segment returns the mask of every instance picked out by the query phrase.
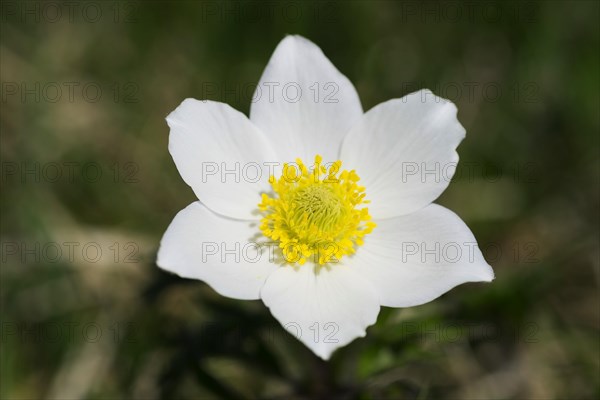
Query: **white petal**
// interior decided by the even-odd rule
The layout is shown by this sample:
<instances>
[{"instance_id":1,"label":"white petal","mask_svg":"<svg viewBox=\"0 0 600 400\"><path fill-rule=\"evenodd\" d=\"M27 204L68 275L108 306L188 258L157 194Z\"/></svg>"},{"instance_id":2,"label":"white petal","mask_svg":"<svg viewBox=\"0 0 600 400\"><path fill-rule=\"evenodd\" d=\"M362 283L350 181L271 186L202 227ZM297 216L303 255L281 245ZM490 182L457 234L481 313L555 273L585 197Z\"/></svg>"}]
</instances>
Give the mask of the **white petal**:
<instances>
[{"instance_id":1,"label":"white petal","mask_svg":"<svg viewBox=\"0 0 600 400\"><path fill-rule=\"evenodd\" d=\"M299 157L308 163L312 162L316 153L322 155L325 161L334 161L338 159L341 142L345 135L362 114L362 109L358 95L353 85L327 58L318 46L301 36L287 36L280 43L275 50L262 76L255 92L250 112L250 118L269 138L282 161L293 161Z\"/></svg>"},{"instance_id":2,"label":"white petal","mask_svg":"<svg viewBox=\"0 0 600 400\"><path fill-rule=\"evenodd\" d=\"M157 258L157 265L182 277L203 280L223 296L239 299L258 299L260 290L269 274L276 269L276 265L270 262L267 248L256 244L258 228L256 222L235 220L219 216L208 209L199 202L194 202L178 213L162 238Z\"/></svg>"},{"instance_id":3,"label":"white petal","mask_svg":"<svg viewBox=\"0 0 600 400\"><path fill-rule=\"evenodd\" d=\"M485 261L470 230L458 216L446 208L433 204L408 215L377 221L377 227L366 237L364 245L358 248L354 256L343 260L345 264L353 268L371 282L380 295L380 305L394 307L409 307L429 302L456 286L466 282L488 282L494 279L493 270Z\"/></svg>"},{"instance_id":4,"label":"white petal","mask_svg":"<svg viewBox=\"0 0 600 400\"><path fill-rule=\"evenodd\" d=\"M458 155L455 150L465 135L465 130L456 118L457 110L454 104L436 96L427 89L398 99L391 100L378 105L367 112L361 120L350 132L343 142L341 153L341 159L345 168L355 169L361 178L361 185L366 187L367 198L371 200L370 213L375 218L387 218L410 213L431 203L444 191L453 175L458 161Z\"/></svg>"},{"instance_id":5,"label":"white petal","mask_svg":"<svg viewBox=\"0 0 600 400\"><path fill-rule=\"evenodd\" d=\"M306 264L299 267L283 266L270 275L261 291L261 297L274 316L290 333L294 335L321 358L328 359L334 350L349 343L356 338L364 336L366 327L375 323L379 310L378 298L369 282L364 280L356 272L341 264L318 268L313 265Z\"/></svg>"},{"instance_id":6,"label":"white petal","mask_svg":"<svg viewBox=\"0 0 600 400\"><path fill-rule=\"evenodd\" d=\"M268 189L269 162L273 162L274 158L271 148L263 134L243 114L223 103L187 99L166 118L171 130L169 140L169 150L182 177L199 199L213 211L226 216L242 219L258 219L254 213L260 200L260 191Z\"/></svg>"}]
</instances>

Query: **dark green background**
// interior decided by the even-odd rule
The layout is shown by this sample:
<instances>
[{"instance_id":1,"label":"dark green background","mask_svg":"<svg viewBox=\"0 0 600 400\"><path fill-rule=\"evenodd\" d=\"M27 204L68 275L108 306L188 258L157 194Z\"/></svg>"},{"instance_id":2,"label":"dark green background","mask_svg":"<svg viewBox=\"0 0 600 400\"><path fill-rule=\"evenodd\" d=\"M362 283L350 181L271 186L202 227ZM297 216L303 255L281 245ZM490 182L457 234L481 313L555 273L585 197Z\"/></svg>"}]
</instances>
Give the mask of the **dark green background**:
<instances>
[{"instance_id":1,"label":"dark green background","mask_svg":"<svg viewBox=\"0 0 600 400\"><path fill-rule=\"evenodd\" d=\"M3 1L1 27L1 231L2 237L0 398L302 398L337 395L341 398L431 398L590 399L599 397L599 148L599 3L595 1L492 2L292 1L282 3L177 1L123 2L72 2L73 15L59 2L60 16L44 2ZM455 102L468 136L458 149L461 159L458 174L438 202L454 210L470 225L497 277L492 284L464 284L431 303L410 309L384 309L367 336L336 352L329 363L322 362L279 327L260 301L246 302L224 299L202 282L184 281L160 271L153 263L160 238L176 212L196 199L180 177L167 150L168 129L163 118L188 96L224 101L247 114L252 90L277 43L288 33L298 33L317 43L337 67L355 84L365 109L424 87ZM103 253L94 263L82 256L82 247L91 242L99 245ZM65 243L78 243L71 258Z\"/></svg>"}]
</instances>

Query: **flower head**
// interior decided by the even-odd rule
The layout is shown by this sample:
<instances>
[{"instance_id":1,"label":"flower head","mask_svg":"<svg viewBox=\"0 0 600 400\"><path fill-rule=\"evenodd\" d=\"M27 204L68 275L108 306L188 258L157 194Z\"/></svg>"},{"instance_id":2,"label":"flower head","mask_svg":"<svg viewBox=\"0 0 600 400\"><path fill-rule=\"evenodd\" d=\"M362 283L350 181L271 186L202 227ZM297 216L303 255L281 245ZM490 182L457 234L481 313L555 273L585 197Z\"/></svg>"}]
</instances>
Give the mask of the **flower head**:
<instances>
[{"instance_id":1,"label":"flower head","mask_svg":"<svg viewBox=\"0 0 600 400\"><path fill-rule=\"evenodd\" d=\"M406 307L429 302L462 282L491 281L495 274L484 259L470 230L452 211L432 203L448 185L458 161L456 148L465 135L452 103L424 90L381 104L364 113L352 83L336 69L316 45L300 36L288 36L279 44L265 70L254 95L249 118L223 103L187 99L166 118L170 128L169 148L180 174L200 199L178 213L162 239L156 264L183 277L203 280L222 295L238 299L262 299L282 325L324 360L336 349L365 334L366 328L375 322L381 306Z\"/></svg>"}]
</instances>

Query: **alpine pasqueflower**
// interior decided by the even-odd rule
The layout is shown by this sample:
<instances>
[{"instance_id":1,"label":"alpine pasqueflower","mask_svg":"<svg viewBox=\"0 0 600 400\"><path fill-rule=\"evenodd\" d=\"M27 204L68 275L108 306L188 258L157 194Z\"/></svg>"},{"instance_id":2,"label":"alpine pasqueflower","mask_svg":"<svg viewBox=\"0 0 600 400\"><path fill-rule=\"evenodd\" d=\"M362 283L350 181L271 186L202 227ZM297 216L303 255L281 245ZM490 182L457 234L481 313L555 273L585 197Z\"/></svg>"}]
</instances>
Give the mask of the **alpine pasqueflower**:
<instances>
[{"instance_id":1,"label":"alpine pasqueflower","mask_svg":"<svg viewBox=\"0 0 600 400\"><path fill-rule=\"evenodd\" d=\"M448 185L458 161L456 149L466 132L457 119L455 105L425 90L382 103L364 113L354 86L333 65L315 44L299 36L286 36L277 47L258 84L248 118L224 103L187 99L166 118L170 129L169 150L182 177L199 199L177 214L161 241L156 264L183 277L203 280L223 296L239 299L261 299L277 320L315 353L326 360L334 350L365 334L366 327L375 322L381 306L406 307L427 303L461 283L493 280L493 271L485 261L469 228L450 210L432 203Z\"/></svg>"}]
</instances>

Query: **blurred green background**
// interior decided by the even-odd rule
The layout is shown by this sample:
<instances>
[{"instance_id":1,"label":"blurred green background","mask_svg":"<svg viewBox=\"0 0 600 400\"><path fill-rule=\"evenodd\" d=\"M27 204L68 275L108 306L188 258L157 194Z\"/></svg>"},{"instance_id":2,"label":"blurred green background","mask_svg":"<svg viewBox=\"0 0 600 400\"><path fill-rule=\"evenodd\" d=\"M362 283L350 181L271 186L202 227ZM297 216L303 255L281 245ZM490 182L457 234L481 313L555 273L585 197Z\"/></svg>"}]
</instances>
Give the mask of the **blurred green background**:
<instances>
[{"instance_id":1,"label":"blurred green background","mask_svg":"<svg viewBox=\"0 0 600 400\"><path fill-rule=\"evenodd\" d=\"M599 70L599 5L598 1L487 2L299 1L268 2L164 1L135 2L75 1L63 3L2 1L0 58L2 89L1 118L1 345L0 395L1 399L225 398L590 399L600 397L599 210ZM322 362L278 325L260 301L243 302L223 298L202 282L183 280L160 271L154 263L159 240L175 214L195 199L191 189L182 181L167 150L168 129L163 118L188 96L223 101L248 114L252 90L277 43L288 33L302 34L319 45L335 65L355 84L365 109L424 87L455 102L468 136L458 149L462 161L450 187L437 202L454 210L472 229L497 277L492 284L464 284L431 303L410 309L384 309L365 337L336 352L329 363Z\"/></svg>"}]
</instances>

